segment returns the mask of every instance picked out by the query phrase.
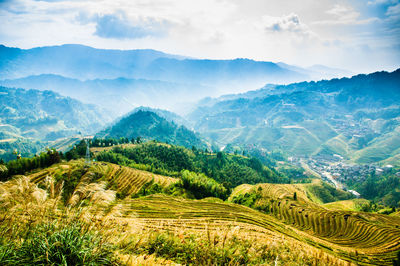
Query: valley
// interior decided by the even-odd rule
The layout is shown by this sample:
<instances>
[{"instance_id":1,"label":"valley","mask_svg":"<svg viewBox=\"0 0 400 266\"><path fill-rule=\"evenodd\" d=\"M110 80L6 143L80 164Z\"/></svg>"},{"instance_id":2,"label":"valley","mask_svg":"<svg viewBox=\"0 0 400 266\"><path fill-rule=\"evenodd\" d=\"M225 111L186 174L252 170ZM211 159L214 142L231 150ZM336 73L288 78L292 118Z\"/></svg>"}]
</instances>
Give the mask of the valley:
<instances>
[{"instance_id":1,"label":"valley","mask_svg":"<svg viewBox=\"0 0 400 266\"><path fill-rule=\"evenodd\" d=\"M314 70L298 68L285 64L243 59L227 60L212 60L187 58L151 50L104 50L72 45L26 49L1 47L2 64L9 70L0 69L0 97L0 228L8 234L0 235L0 265L14 265L22 261L26 264L47 264L54 260L61 264L154 265L398 265L400 261L400 123L399 98L400 70L357 75L347 78L311 81L303 81L324 74ZM86 60L94 67L88 68L77 67L79 60ZM59 59L59 65L50 64L46 57L50 54ZM82 251L60 250L69 245L81 246ZM75 57L70 60L65 59L74 52ZM51 259L46 254L55 254Z\"/></svg>"},{"instance_id":2,"label":"valley","mask_svg":"<svg viewBox=\"0 0 400 266\"><path fill-rule=\"evenodd\" d=\"M0 266L38 265L67 266L83 265L96 266L210 265L233 266L400 266L400 0L271 0L267 1L187 0L120 0L116 1L70 0L0 0Z\"/></svg>"}]
</instances>

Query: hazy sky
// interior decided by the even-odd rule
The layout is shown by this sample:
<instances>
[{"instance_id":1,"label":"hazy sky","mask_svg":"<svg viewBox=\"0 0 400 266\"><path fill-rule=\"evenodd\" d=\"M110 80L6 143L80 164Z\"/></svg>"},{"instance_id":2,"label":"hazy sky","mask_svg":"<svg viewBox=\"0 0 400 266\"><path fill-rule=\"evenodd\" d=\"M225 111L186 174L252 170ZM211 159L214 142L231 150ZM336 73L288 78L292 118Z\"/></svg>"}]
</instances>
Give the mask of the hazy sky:
<instances>
[{"instance_id":1,"label":"hazy sky","mask_svg":"<svg viewBox=\"0 0 400 266\"><path fill-rule=\"evenodd\" d=\"M400 0L215 0L87 0L77 1L49 0L45 1L25 0L0 0L0 44L24 48L71 43L78 43L100 48L125 49L150 48L170 53L202 58L248 58L307 66L315 64L320 64L347 69L356 72L369 72L382 69L391 70L400 67Z\"/></svg>"}]
</instances>

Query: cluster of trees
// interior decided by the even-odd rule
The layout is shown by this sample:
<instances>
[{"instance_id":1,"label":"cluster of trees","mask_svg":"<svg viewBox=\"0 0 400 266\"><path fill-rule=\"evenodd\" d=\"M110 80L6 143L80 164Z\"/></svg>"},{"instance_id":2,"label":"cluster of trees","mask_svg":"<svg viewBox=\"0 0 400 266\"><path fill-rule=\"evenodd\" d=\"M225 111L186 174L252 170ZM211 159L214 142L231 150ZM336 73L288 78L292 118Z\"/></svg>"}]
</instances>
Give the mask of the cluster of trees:
<instances>
[{"instance_id":1,"label":"cluster of trees","mask_svg":"<svg viewBox=\"0 0 400 266\"><path fill-rule=\"evenodd\" d=\"M118 138L95 138L91 140L89 140L89 146L92 147L110 147L115 145L124 144L138 144L142 143L142 139L139 135L138 137L130 139L122 137L117 139ZM76 144L72 149L65 153L65 159L69 160L76 159L80 158L86 154L86 143L83 139L77 144Z\"/></svg>"},{"instance_id":2,"label":"cluster of trees","mask_svg":"<svg viewBox=\"0 0 400 266\"><path fill-rule=\"evenodd\" d=\"M195 164L196 170L205 174L222 183L226 182L232 187L234 187L246 183L250 184L263 183L290 183L290 179L278 172L274 168L269 168L262 164L261 161L254 157L249 158L244 156L227 154L223 152L218 152L215 154L211 154L200 152L195 152L196 155L195 160Z\"/></svg>"},{"instance_id":3,"label":"cluster of trees","mask_svg":"<svg viewBox=\"0 0 400 266\"><path fill-rule=\"evenodd\" d=\"M68 151L64 154L64 158L68 160L77 159L81 158L81 157L85 156L86 152L86 144L84 140L82 140L70 150Z\"/></svg>"},{"instance_id":4,"label":"cluster of trees","mask_svg":"<svg viewBox=\"0 0 400 266\"><path fill-rule=\"evenodd\" d=\"M371 174L363 181L354 182L348 181L348 186L357 191L365 198L374 202L380 203L386 206L395 207L400 207L400 177L396 175L397 169L393 169L393 170L385 174L377 176L373 173Z\"/></svg>"},{"instance_id":5,"label":"cluster of trees","mask_svg":"<svg viewBox=\"0 0 400 266\"><path fill-rule=\"evenodd\" d=\"M129 143L133 144L137 143L138 144L142 143L142 139L139 135L138 137L129 139L129 138L124 137L116 138L95 138L89 142L90 146L95 147L107 147L122 144L129 144Z\"/></svg>"},{"instance_id":6,"label":"cluster of trees","mask_svg":"<svg viewBox=\"0 0 400 266\"><path fill-rule=\"evenodd\" d=\"M34 169L47 167L53 164L60 162L63 156L62 153L52 149L50 149L46 152L42 153L31 158L21 158L16 160L12 160L6 163L3 163L0 168L0 181L6 181L10 177L14 175L23 174L26 172Z\"/></svg>"},{"instance_id":7,"label":"cluster of trees","mask_svg":"<svg viewBox=\"0 0 400 266\"><path fill-rule=\"evenodd\" d=\"M104 151L99 153L96 158L100 161L105 161L147 170L159 174L182 177L182 171L186 170L207 176L222 184L227 188L231 188L244 183L254 184L259 183L290 183L290 179L282 174L265 166L257 158L249 158L239 155L227 154L223 152L212 153L194 148L190 150L183 147L152 142L148 142L131 148L126 148L116 147L109 151Z\"/></svg>"},{"instance_id":8,"label":"cluster of trees","mask_svg":"<svg viewBox=\"0 0 400 266\"><path fill-rule=\"evenodd\" d=\"M309 183L311 182L311 178L310 178L306 175L305 170L301 167L290 165L291 166L287 166L279 167L279 171L287 176L290 176L291 178L294 183Z\"/></svg>"},{"instance_id":9,"label":"cluster of trees","mask_svg":"<svg viewBox=\"0 0 400 266\"><path fill-rule=\"evenodd\" d=\"M181 179L178 185L185 189L189 191L193 194L195 198L199 199L209 197L216 197L225 200L229 197L231 190L232 189L228 188L214 180L208 177L203 174L199 174L185 170L182 173Z\"/></svg>"},{"instance_id":10,"label":"cluster of trees","mask_svg":"<svg viewBox=\"0 0 400 266\"><path fill-rule=\"evenodd\" d=\"M324 203L334 202L335 201L346 200L354 198L354 196L349 192L342 191L337 189L333 186L322 181L321 185L314 185L309 187L310 192L312 193Z\"/></svg>"},{"instance_id":11,"label":"cluster of trees","mask_svg":"<svg viewBox=\"0 0 400 266\"><path fill-rule=\"evenodd\" d=\"M203 174L200 174L186 170L183 170L179 182L171 184L167 187L162 187L159 183L155 183L154 180L147 183L141 188L139 192L131 196L134 198L141 196L151 195L152 194L163 193L171 195L182 196L189 198L201 199L209 197L214 197L226 200L229 196L231 192L231 189L224 186L213 179L208 177ZM121 196L126 197L126 194ZM118 192L117 195L118 198Z\"/></svg>"}]
</instances>

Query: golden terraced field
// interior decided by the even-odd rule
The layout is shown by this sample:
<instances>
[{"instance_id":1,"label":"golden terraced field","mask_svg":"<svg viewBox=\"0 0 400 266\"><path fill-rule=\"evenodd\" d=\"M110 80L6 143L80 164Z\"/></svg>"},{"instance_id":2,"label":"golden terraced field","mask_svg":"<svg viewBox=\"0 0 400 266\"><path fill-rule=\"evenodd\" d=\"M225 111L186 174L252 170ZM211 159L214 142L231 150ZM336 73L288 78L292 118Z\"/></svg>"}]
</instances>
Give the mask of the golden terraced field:
<instances>
[{"instance_id":1,"label":"golden terraced field","mask_svg":"<svg viewBox=\"0 0 400 266\"><path fill-rule=\"evenodd\" d=\"M130 197L114 202L113 206L119 206L118 219L122 225L133 221L140 224L144 230L157 230L195 232L201 235L207 230L221 232L227 228L239 227L244 237L260 241L269 241L280 239L290 246L297 246L305 252L322 253L326 264L337 264L356 263L362 265L390 265L400 249L400 217L350 211L331 210L311 200L306 184L297 185L283 184L261 184L259 185L243 185L236 188L231 197L256 190L263 195L258 203L268 207L265 213L240 205L213 199L193 200L159 194L134 199ZM116 185L117 191L124 191L130 194L138 192L143 185L152 180L166 186L178 180L176 179L109 163L97 162L88 168L82 179L95 173L103 180ZM29 175L32 182L39 183L49 175L55 175L68 172L83 167L83 161L73 161L66 163L62 163ZM293 200L293 193L297 192L297 200Z\"/></svg>"},{"instance_id":2,"label":"golden terraced field","mask_svg":"<svg viewBox=\"0 0 400 266\"><path fill-rule=\"evenodd\" d=\"M249 192L251 190L259 191L262 196L257 204L261 204L267 207L268 212L277 219L294 228L298 229L299 235L308 236L313 236L314 241L321 244L326 248L341 256L362 264L390 265L392 261L396 256L400 249L400 220L398 217L360 212L335 210L330 210L312 202L307 197L307 192L306 185L295 185L262 184L253 186L246 185L240 186L234 191L233 195ZM297 194L297 200L292 199L295 191Z\"/></svg>"}]
</instances>

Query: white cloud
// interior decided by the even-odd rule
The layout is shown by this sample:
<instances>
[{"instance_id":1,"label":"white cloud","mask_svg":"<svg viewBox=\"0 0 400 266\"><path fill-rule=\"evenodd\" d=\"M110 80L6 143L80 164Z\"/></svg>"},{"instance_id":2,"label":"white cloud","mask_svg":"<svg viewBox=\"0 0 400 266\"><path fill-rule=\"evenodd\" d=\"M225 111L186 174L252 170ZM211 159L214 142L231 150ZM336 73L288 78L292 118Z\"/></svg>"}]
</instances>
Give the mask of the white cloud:
<instances>
[{"instance_id":1,"label":"white cloud","mask_svg":"<svg viewBox=\"0 0 400 266\"><path fill-rule=\"evenodd\" d=\"M134 39L143 38L149 36L162 36L167 35L168 29L173 24L166 20L155 17L127 17L126 13L122 11L119 11L115 13L96 15L91 16L84 12L81 12L75 17L77 22L82 25L94 23L96 29L93 34L103 38L126 39Z\"/></svg>"},{"instance_id":2,"label":"white cloud","mask_svg":"<svg viewBox=\"0 0 400 266\"><path fill-rule=\"evenodd\" d=\"M354 8L350 6L346 6L337 4L330 9L325 12L327 14L332 17L327 19L313 22L313 24L328 25L356 25L366 24L377 21L380 19L374 17L365 19L359 19L360 15L360 13L354 10Z\"/></svg>"},{"instance_id":3,"label":"white cloud","mask_svg":"<svg viewBox=\"0 0 400 266\"><path fill-rule=\"evenodd\" d=\"M386 15L391 16L399 16L400 14L400 3L392 6L389 6L387 10Z\"/></svg>"},{"instance_id":4,"label":"white cloud","mask_svg":"<svg viewBox=\"0 0 400 266\"><path fill-rule=\"evenodd\" d=\"M315 35L308 27L308 26L300 22L300 20L297 14L293 13L281 17L263 16L262 21L263 19L263 24L267 32L290 32L302 35L303 36L310 36Z\"/></svg>"}]
</instances>

